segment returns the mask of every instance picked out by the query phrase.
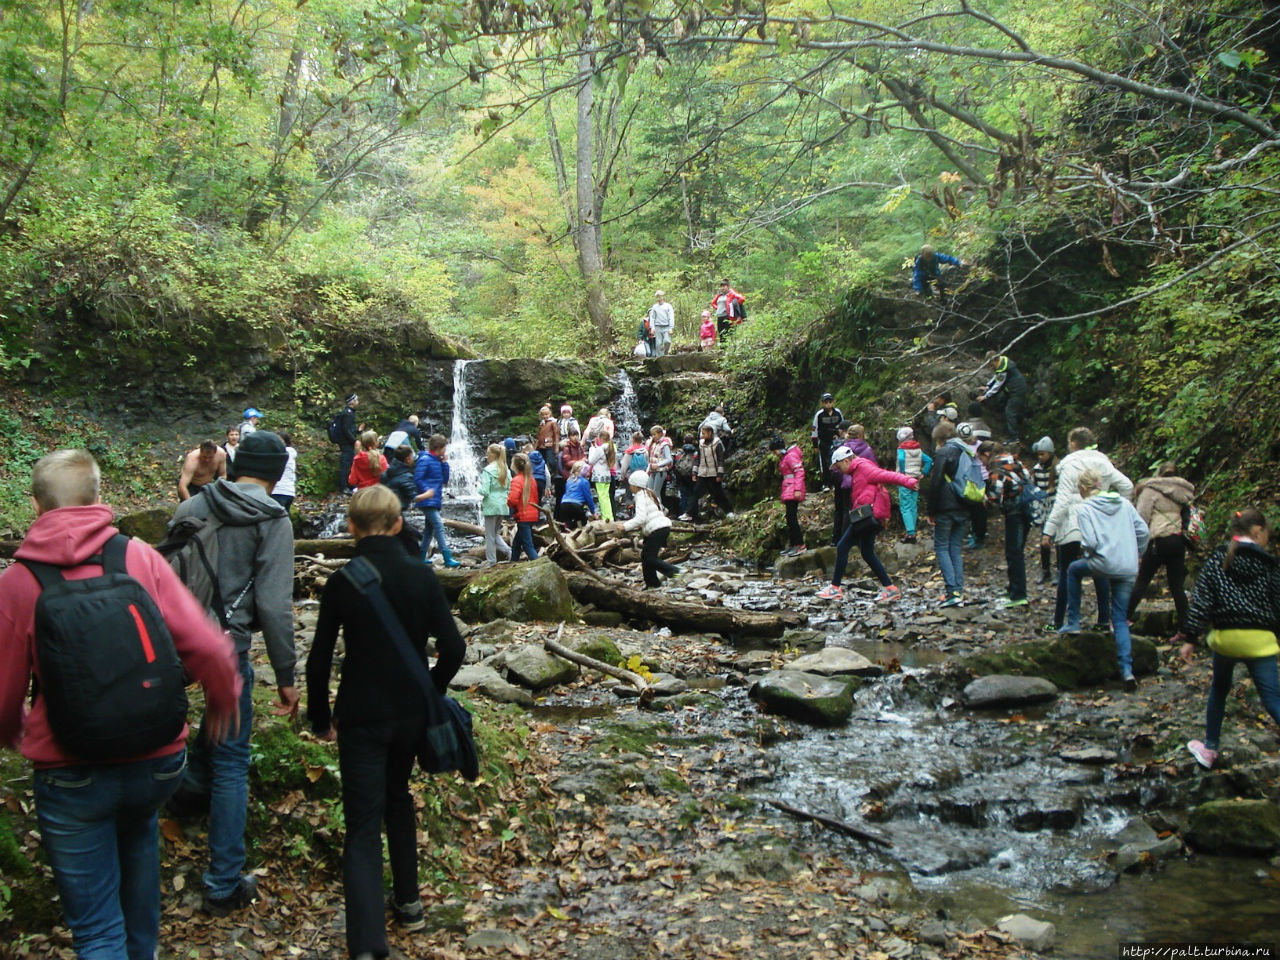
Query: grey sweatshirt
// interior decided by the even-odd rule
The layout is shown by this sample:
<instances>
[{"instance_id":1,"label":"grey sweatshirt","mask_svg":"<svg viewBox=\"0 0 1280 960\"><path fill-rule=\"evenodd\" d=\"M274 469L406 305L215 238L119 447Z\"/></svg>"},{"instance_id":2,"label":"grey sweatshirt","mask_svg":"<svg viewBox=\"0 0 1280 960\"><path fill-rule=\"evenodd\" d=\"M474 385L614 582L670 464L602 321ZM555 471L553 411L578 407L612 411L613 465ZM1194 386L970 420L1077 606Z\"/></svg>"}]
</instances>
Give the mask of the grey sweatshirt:
<instances>
[{"instance_id":1,"label":"grey sweatshirt","mask_svg":"<svg viewBox=\"0 0 1280 960\"><path fill-rule=\"evenodd\" d=\"M200 494L180 504L173 519L186 516L205 517L213 516L224 524L218 531L219 560L218 571L219 588L224 602L228 607L240 599L231 615L229 628L237 653L249 651L253 629L261 630L278 686L293 686L296 655L293 633L293 530L286 511L259 486L249 483L233 483L220 479L204 488Z\"/></svg>"},{"instance_id":2,"label":"grey sweatshirt","mask_svg":"<svg viewBox=\"0 0 1280 960\"><path fill-rule=\"evenodd\" d=\"M1093 573L1102 576L1120 579L1131 579L1137 576L1140 555L1145 551L1149 538L1148 528L1131 503L1117 492L1112 491L1097 494L1082 502L1077 511L1077 522L1084 554Z\"/></svg>"}]
</instances>

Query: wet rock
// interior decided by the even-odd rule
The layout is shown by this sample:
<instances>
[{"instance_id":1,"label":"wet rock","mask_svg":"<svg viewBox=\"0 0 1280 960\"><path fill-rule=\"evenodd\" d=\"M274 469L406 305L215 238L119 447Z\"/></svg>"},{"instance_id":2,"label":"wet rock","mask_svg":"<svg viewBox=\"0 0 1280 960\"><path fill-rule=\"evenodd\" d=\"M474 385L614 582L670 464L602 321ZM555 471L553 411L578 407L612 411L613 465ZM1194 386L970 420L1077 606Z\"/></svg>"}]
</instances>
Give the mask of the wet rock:
<instances>
[{"instance_id":1,"label":"wet rock","mask_svg":"<svg viewBox=\"0 0 1280 960\"><path fill-rule=\"evenodd\" d=\"M643 771L632 765L622 764L609 760L600 759L594 761L586 768L560 777L551 783L551 788L555 791L595 806L616 804L619 793L630 784L643 782Z\"/></svg>"},{"instance_id":2,"label":"wet rock","mask_svg":"<svg viewBox=\"0 0 1280 960\"><path fill-rule=\"evenodd\" d=\"M935 876L972 869L983 865L990 859L992 850L982 842L967 843L959 840L952 841L940 837L937 842L919 848L912 852L909 864L912 870L924 876Z\"/></svg>"},{"instance_id":3,"label":"wet rock","mask_svg":"<svg viewBox=\"0 0 1280 960\"><path fill-rule=\"evenodd\" d=\"M449 687L456 690L474 690L495 702L506 703L514 703L524 707L532 707L535 702L533 697L526 691L503 679L492 667L477 665L469 665L460 669L450 682Z\"/></svg>"},{"instance_id":4,"label":"wet rock","mask_svg":"<svg viewBox=\"0 0 1280 960\"><path fill-rule=\"evenodd\" d=\"M781 647L786 648L799 650L822 648L826 645L827 635L821 631L801 628L786 630L781 639Z\"/></svg>"},{"instance_id":5,"label":"wet rock","mask_svg":"<svg viewBox=\"0 0 1280 960\"><path fill-rule=\"evenodd\" d=\"M983 708L1002 706L1018 706L1049 701L1057 698L1059 690L1055 684L1041 677L1012 675L987 675L974 680L964 688L963 698L970 707Z\"/></svg>"},{"instance_id":6,"label":"wet rock","mask_svg":"<svg viewBox=\"0 0 1280 960\"><path fill-rule=\"evenodd\" d=\"M1061 759L1074 763L1087 764L1103 764L1115 762L1118 758L1116 751L1094 745L1076 748L1070 748L1062 751L1058 754Z\"/></svg>"},{"instance_id":7,"label":"wet rock","mask_svg":"<svg viewBox=\"0 0 1280 960\"><path fill-rule=\"evenodd\" d=\"M464 620L485 621L503 618L525 622L539 620L574 620L575 613L566 578L558 566L551 559L541 558L535 561L513 564L506 568L485 573L470 583L461 593L455 608Z\"/></svg>"},{"instance_id":8,"label":"wet rock","mask_svg":"<svg viewBox=\"0 0 1280 960\"><path fill-rule=\"evenodd\" d=\"M1248 856L1269 856L1280 850L1280 807L1268 800L1254 799L1214 800L1200 805L1191 814L1188 830L1188 839L1194 847L1204 852L1218 854L1236 854Z\"/></svg>"},{"instance_id":9,"label":"wet rock","mask_svg":"<svg viewBox=\"0 0 1280 960\"><path fill-rule=\"evenodd\" d=\"M1064 830L1073 828L1080 822L1083 810L1082 796L1074 790L1046 788L1030 791L1029 805L1019 810L1014 816L1013 823L1015 829L1026 832L1043 829Z\"/></svg>"},{"instance_id":10,"label":"wet rock","mask_svg":"<svg viewBox=\"0 0 1280 960\"><path fill-rule=\"evenodd\" d=\"M1176 610L1172 604L1163 605L1146 601L1134 615L1131 629L1132 633L1144 636L1152 636L1166 639L1173 635L1177 628L1177 619Z\"/></svg>"},{"instance_id":11,"label":"wet rock","mask_svg":"<svg viewBox=\"0 0 1280 960\"><path fill-rule=\"evenodd\" d=\"M1049 640L1010 644L999 649L974 655L963 659L962 664L979 676L998 674L1045 677L1060 688L1069 689L1098 685L1119 678L1113 638L1108 634L1087 631L1074 635L1061 635ZM1134 637L1132 644L1134 671L1138 676L1155 673L1158 661L1154 644L1144 638Z\"/></svg>"},{"instance_id":12,"label":"wet rock","mask_svg":"<svg viewBox=\"0 0 1280 960\"><path fill-rule=\"evenodd\" d=\"M578 676L579 669L577 665L550 654L541 647L529 643L514 650L508 651L506 658L506 667L508 678L524 687L534 690L540 690L555 685L570 682Z\"/></svg>"},{"instance_id":13,"label":"wet rock","mask_svg":"<svg viewBox=\"0 0 1280 960\"><path fill-rule=\"evenodd\" d=\"M1111 865L1118 872L1136 872L1146 866L1152 865L1159 860L1180 853L1182 846L1181 841L1176 837L1170 836L1163 840L1127 843L1116 852L1111 861Z\"/></svg>"},{"instance_id":14,"label":"wet rock","mask_svg":"<svg viewBox=\"0 0 1280 960\"><path fill-rule=\"evenodd\" d=\"M621 626L624 620L623 615L616 611L612 611L592 609L582 612L581 617L584 622L592 626L617 628Z\"/></svg>"},{"instance_id":15,"label":"wet rock","mask_svg":"<svg viewBox=\"0 0 1280 960\"><path fill-rule=\"evenodd\" d=\"M919 940L924 943L941 947L946 945L947 937L945 925L941 921L931 920L924 923L919 929L917 935Z\"/></svg>"},{"instance_id":16,"label":"wet rock","mask_svg":"<svg viewBox=\"0 0 1280 960\"><path fill-rule=\"evenodd\" d=\"M1055 935L1055 929L1052 923L1036 920L1024 914L1017 914L1001 918L996 925L997 930L1005 933L1035 952L1045 952L1052 947Z\"/></svg>"},{"instance_id":17,"label":"wet rock","mask_svg":"<svg viewBox=\"0 0 1280 960\"><path fill-rule=\"evenodd\" d=\"M664 673L658 673L653 675L649 685L650 694L657 698L672 697L686 693L689 689L687 682L670 674ZM633 699L639 696L638 690L633 686L623 683L614 687L613 691L616 696L627 699Z\"/></svg>"},{"instance_id":18,"label":"wet rock","mask_svg":"<svg viewBox=\"0 0 1280 960\"><path fill-rule=\"evenodd\" d=\"M495 928L485 928L474 932L467 936L465 943L467 947L473 950L481 950L492 949L506 951L517 956L531 956L531 946L527 940L514 932Z\"/></svg>"},{"instance_id":19,"label":"wet rock","mask_svg":"<svg viewBox=\"0 0 1280 960\"><path fill-rule=\"evenodd\" d=\"M173 511L169 508L152 508L122 516L117 520L115 525L122 534L140 539L152 545L158 544L164 539Z\"/></svg>"},{"instance_id":20,"label":"wet rock","mask_svg":"<svg viewBox=\"0 0 1280 960\"><path fill-rule=\"evenodd\" d=\"M807 550L798 555L779 558L774 567L775 575L780 578L791 579L801 579L811 573L829 574L834 568L836 552L835 547L825 546Z\"/></svg>"},{"instance_id":21,"label":"wet rock","mask_svg":"<svg viewBox=\"0 0 1280 960\"><path fill-rule=\"evenodd\" d=\"M793 670L827 676L847 676L876 677L883 674L883 668L873 663L867 658L851 650L840 647L827 647L818 652L801 656L785 665L783 670Z\"/></svg>"},{"instance_id":22,"label":"wet rock","mask_svg":"<svg viewBox=\"0 0 1280 960\"><path fill-rule=\"evenodd\" d=\"M774 654L768 651L751 651L743 655L732 662L733 669L745 673L764 671L771 669L773 662Z\"/></svg>"},{"instance_id":23,"label":"wet rock","mask_svg":"<svg viewBox=\"0 0 1280 960\"><path fill-rule=\"evenodd\" d=\"M861 682L855 677L829 678L792 670L777 670L766 674L751 689L750 693L769 711L818 725L836 725L847 721L852 713L853 705L852 693Z\"/></svg>"},{"instance_id":24,"label":"wet rock","mask_svg":"<svg viewBox=\"0 0 1280 960\"><path fill-rule=\"evenodd\" d=\"M1136 817L1129 820L1126 826L1113 837L1120 844L1150 845L1158 842L1158 833L1142 818Z\"/></svg>"}]
</instances>

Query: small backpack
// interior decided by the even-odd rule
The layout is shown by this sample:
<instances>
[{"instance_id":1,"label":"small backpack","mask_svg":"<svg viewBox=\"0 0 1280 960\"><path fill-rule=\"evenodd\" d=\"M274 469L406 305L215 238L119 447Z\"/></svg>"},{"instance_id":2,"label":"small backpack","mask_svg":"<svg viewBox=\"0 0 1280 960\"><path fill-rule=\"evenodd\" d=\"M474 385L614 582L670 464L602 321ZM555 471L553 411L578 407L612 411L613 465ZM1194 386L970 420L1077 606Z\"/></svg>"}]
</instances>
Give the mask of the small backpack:
<instances>
[{"instance_id":1,"label":"small backpack","mask_svg":"<svg viewBox=\"0 0 1280 960\"><path fill-rule=\"evenodd\" d=\"M342 433L341 424L342 412L333 414L328 424L327 431L329 440L336 444L341 444L342 440Z\"/></svg>"},{"instance_id":2,"label":"small backpack","mask_svg":"<svg viewBox=\"0 0 1280 960\"><path fill-rule=\"evenodd\" d=\"M1207 528L1202 511L1192 503L1188 503L1183 506L1181 511L1182 521L1182 535L1188 546L1194 549L1200 548Z\"/></svg>"},{"instance_id":3,"label":"small backpack","mask_svg":"<svg viewBox=\"0 0 1280 960\"><path fill-rule=\"evenodd\" d=\"M976 503L984 503L986 487L979 463L965 451L961 449L954 476L950 481L952 488L961 499Z\"/></svg>"},{"instance_id":4,"label":"small backpack","mask_svg":"<svg viewBox=\"0 0 1280 960\"><path fill-rule=\"evenodd\" d=\"M231 615L243 599L255 580L251 577L236 599L228 606L224 604L218 579L219 559L219 546L218 533L223 524L213 516L204 517L188 515L175 520L157 550L169 563L182 582L204 608L213 614L223 630L228 629Z\"/></svg>"},{"instance_id":5,"label":"small backpack","mask_svg":"<svg viewBox=\"0 0 1280 960\"><path fill-rule=\"evenodd\" d=\"M694 455L682 450L674 454L673 471L676 477L682 480L692 480L694 476L695 466Z\"/></svg>"},{"instance_id":6,"label":"small backpack","mask_svg":"<svg viewBox=\"0 0 1280 960\"><path fill-rule=\"evenodd\" d=\"M630 454L629 469L632 472L644 470L648 470L648 457L646 452L643 447Z\"/></svg>"},{"instance_id":7,"label":"small backpack","mask_svg":"<svg viewBox=\"0 0 1280 960\"><path fill-rule=\"evenodd\" d=\"M95 762L118 761L146 754L173 742L182 732L188 709L183 669L168 628L153 598L126 570L127 537L117 534L105 544L102 553L84 562L103 566L101 575L69 581L59 566L21 559L42 587L35 609L35 655L50 728L60 746L75 757Z\"/></svg>"}]
</instances>

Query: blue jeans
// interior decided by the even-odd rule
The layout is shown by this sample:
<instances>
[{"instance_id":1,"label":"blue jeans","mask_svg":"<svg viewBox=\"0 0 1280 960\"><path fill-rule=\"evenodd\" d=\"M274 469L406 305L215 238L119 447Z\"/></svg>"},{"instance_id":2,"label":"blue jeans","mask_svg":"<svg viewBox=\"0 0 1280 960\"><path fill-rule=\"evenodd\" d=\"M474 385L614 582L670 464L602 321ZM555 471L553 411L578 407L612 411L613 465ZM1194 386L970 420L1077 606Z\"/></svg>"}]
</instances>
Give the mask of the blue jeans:
<instances>
[{"instance_id":1,"label":"blue jeans","mask_svg":"<svg viewBox=\"0 0 1280 960\"><path fill-rule=\"evenodd\" d=\"M176 790L181 780L185 756L182 751L172 755L129 763L61 767L36 771L34 788L38 821L45 850L56 880L66 922L71 931L77 956L83 960L152 960L156 954L160 913L160 886L157 811Z\"/></svg>"},{"instance_id":2,"label":"blue jeans","mask_svg":"<svg viewBox=\"0 0 1280 960\"><path fill-rule=\"evenodd\" d=\"M536 560L538 556L532 534L533 522L517 522L516 534L513 540L511 556L512 561L518 560L522 551L526 554L529 560Z\"/></svg>"},{"instance_id":3,"label":"blue jeans","mask_svg":"<svg viewBox=\"0 0 1280 960\"><path fill-rule=\"evenodd\" d=\"M1276 723L1280 725L1280 672L1277 668L1277 656L1244 659L1224 656L1215 652L1212 659L1212 681L1206 714L1205 746L1212 750L1218 749L1226 703L1232 684L1232 674L1237 663L1244 663L1253 681L1263 707Z\"/></svg>"},{"instance_id":4,"label":"blue jeans","mask_svg":"<svg viewBox=\"0 0 1280 960\"><path fill-rule=\"evenodd\" d=\"M1085 576L1092 576L1097 594L1097 616L1099 624L1105 626L1110 621L1115 624L1114 604L1110 595L1115 585L1122 582L1128 584L1125 590L1126 606L1117 619L1126 624L1125 631L1127 635L1127 601L1132 592L1134 582L1133 578L1123 581L1093 574L1086 559L1081 558L1072 561L1060 570L1061 577L1065 579L1066 589L1063 629L1077 632L1080 628L1082 589L1082 581Z\"/></svg>"},{"instance_id":5,"label":"blue jeans","mask_svg":"<svg viewBox=\"0 0 1280 960\"><path fill-rule=\"evenodd\" d=\"M421 543L421 559L426 563L431 543L433 536L437 543L441 554L445 561L451 560L452 556L446 540L446 535L440 507L421 507L424 517L425 527Z\"/></svg>"},{"instance_id":6,"label":"blue jeans","mask_svg":"<svg viewBox=\"0 0 1280 960\"><path fill-rule=\"evenodd\" d=\"M1005 515L1005 552L1010 600L1026 599L1027 594L1026 581L1025 546L1030 524L1030 518L1027 512L1019 508L1011 511Z\"/></svg>"},{"instance_id":7,"label":"blue jeans","mask_svg":"<svg viewBox=\"0 0 1280 960\"><path fill-rule=\"evenodd\" d=\"M209 868L203 878L209 897L221 899L234 893L242 877L245 864L245 845L244 836L247 818L248 780L253 713L252 694L254 683L254 672L246 651L238 655L242 687L239 704L240 730L222 743L210 744L205 737L203 728L191 747L188 768L182 787L209 796L208 832L210 851Z\"/></svg>"},{"instance_id":8,"label":"blue jeans","mask_svg":"<svg viewBox=\"0 0 1280 960\"><path fill-rule=\"evenodd\" d=\"M934 540L935 552L948 597L959 595L963 589L963 546L968 515L966 511L944 511L935 516Z\"/></svg>"}]
</instances>

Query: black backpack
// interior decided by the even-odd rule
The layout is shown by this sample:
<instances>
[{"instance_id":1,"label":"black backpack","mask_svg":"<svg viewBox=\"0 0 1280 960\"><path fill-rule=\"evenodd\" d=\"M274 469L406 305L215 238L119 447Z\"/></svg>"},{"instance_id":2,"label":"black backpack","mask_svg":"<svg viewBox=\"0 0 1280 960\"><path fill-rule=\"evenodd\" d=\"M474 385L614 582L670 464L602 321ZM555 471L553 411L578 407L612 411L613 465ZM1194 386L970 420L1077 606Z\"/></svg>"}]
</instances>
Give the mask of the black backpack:
<instances>
[{"instance_id":1,"label":"black backpack","mask_svg":"<svg viewBox=\"0 0 1280 960\"><path fill-rule=\"evenodd\" d=\"M106 543L101 554L84 561L104 567L100 576L68 581L59 566L21 559L42 587L35 609L35 653L50 729L62 749L85 761L120 761L143 755L173 742L182 732L188 709L182 667L168 628L151 595L126 572L127 537L118 534Z\"/></svg>"},{"instance_id":2,"label":"black backpack","mask_svg":"<svg viewBox=\"0 0 1280 960\"><path fill-rule=\"evenodd\" d=\"M218 575L220 553L218 532L223 525L214 515L204 517L188 515L172 521L165 538L156 549L169 563L182 582L204 608L212 614L224 630L229 628L231 615L243 600L254 581L252 577L230 605L225 604L221 593Z\"/></svg>"},{"instance_id":3,"label":"black backpack","mask_svg":"<svg viewBox=\"0 0 1280 960\"><path fill-rule=\"evenodd\" d=\"M343 414L341 411L333 415L330 420L327 429L328 437L330 441L336 444L341 444L342 440L342 432L341 421Z\"/></svg>"}]
</instances>

